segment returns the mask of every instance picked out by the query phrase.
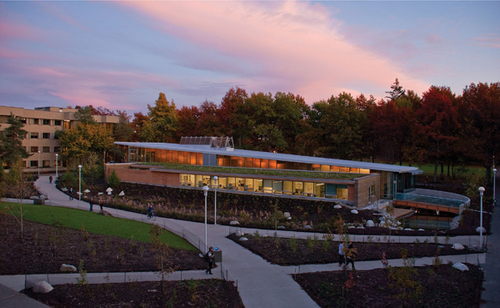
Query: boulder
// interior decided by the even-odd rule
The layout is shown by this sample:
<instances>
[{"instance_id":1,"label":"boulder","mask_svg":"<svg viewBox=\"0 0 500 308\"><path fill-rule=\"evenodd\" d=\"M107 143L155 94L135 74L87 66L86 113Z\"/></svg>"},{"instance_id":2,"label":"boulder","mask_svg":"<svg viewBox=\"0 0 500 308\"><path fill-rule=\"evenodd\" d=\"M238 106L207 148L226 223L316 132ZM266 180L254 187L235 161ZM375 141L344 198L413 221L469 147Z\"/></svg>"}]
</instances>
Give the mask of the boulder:
<instances>
[{"instance_id":1,"label":"boulder","mask_svg":"<svg viewBox=\"0 0 500 308\"><path fill-rule=\"evenodd\" d=\"M456 244L453 244L452 248L456 250L464 250L465 248L462 244L458 243L454 243Z\"/></svg>"},{"instance_id":2,"label":"boulder","mask_svg":"<svg viewBox=\"0 0 500 308\"><path fill-rule=\"evenodd\" d=\"M238 240L243 241L248 241L248 238L246 237L242 237Z\"/></svg>"},{"instance_id":3,"label":"boulder","mask_svg":"<svg viewBox=\"0 0 500 308\"><path fill-rule=\"evenodd\" d=\"M403 230L410 231L415 231L411 228L406 228Z\"/></svg>"},{"instance_id":4,"label":"boulder","mask_svg":"<svg viewBox=\"0 0 500 308\"><path fill-rule=\"evenodd\" d=\"M334 207L334 209L340 209L343 207L339 204L336 204Z\"/></svg>"},{"instance_id":5,"label":"boulder","mask_svg":"<svg viewBox=\"0 0 500 308\"><path fill-rule=\"evenodd\" d=\"M374 220L367 220L366 223L366 227L374 227L375 225L376 224L372 221Z\"/></svg>"},{"instance_id":6,"label":"boulder","mask_svg":"<svg viewBox=\"0 0 500 308\"><path fill-rule=\"evenodd\" d=\"M425 231L425 229L419 228L418 231Z\"/></svg>"},{"instance_id":7,"label":"boulder","mask_svg":"<svg viewBox=\"0 0 500 308\"><path fill-rule=\"evenodd\" d=\"M469 269L466 265L460 262L456 262L458 263L455 263L451 266L454 268L461 271L468 271Z\"/></svg>"},{"instance_id":8,"label":"boulder","mask_svg":"<svg viewBox=\"0 0 500 308\"><path fill-rule=\"evenodd\" d=\"M75 266L66 264L62 264L60 268L60 271L63 272L77 272L77 268Z\"/></svg>"},{"instance_id":9,"label":"boulder","mask_svg":"<svg viewBox=\"0 0 500 308\"><path fill-rule=\"evenodd\" d=\"M354 209L350 211L352 212L350 213L354 214L358 214L358 211Z\"/></svg>"},{"instance_id":10,"label":"boulder","mask_svg":"<svg viewBox=\"0 0 500 308\"><path fill-rule=\"evenodd\" d=\"M38 293L48 293L53 290L53 288L48 282L44 281L39 281L33 285L33 292Z\"/></svg>"},{"instance_id":11,"label":"boulder","mask_svg":"<svg viewBox=\"0 0 500 308\"><path fill-rule=\"evenodd\" d=\"M288 218L287 219L291 217L290 213L288 212L284 212L283 215L284 213L284 218Z\"/></svg>"},{"instance_id":12,"label":"boulder","mask_svg":"<svg viewBox=\"0 0 500 308\"><path fill-rule=\"evenodd\" d=\"M307 225L303 228L307 229L311 229L313 228L309 225Z\"/></svg>"},{"instance_id":13,"label":"boulder","mask_svg":"<svg viewBox=\"0 0 500 308\"><path fill-rule=\"evenodd\" d=\"M278 229L284 230L285 228L285 226L281 225L277 227L279 228Z\"/></svg>"},{"instance_id":14,"label":"boulder","mask_svg":"<svg viewBox=\"0 0 500 308\"><path fill-rule=\"evenodd\" d=\"M239 222L234 220L230 222L230 225L234 226L235 225L239 225Z\"/></svg>"},{"instance_id":15,"label":"boulder","mask_svg":"<svg viewBox=\"0 0 500 308\"><path fill-rule=\"evenodd\" d=\"M483 227L477 227L476 230L476 232L480 233L481 231L482 228L482 232L483 234L486 233L486 229Z\"/></svg>"}]
</instances>

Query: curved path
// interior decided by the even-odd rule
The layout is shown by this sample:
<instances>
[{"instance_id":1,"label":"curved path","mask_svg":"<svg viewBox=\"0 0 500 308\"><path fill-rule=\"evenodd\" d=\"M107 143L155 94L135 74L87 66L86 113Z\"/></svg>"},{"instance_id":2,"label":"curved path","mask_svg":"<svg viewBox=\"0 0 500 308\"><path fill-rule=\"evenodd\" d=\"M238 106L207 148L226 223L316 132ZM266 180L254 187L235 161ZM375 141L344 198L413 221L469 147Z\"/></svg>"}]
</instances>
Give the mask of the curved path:
<instances>
[{"instance_id":1,"label":"curved path","mask_svg":"<svg viewBox=\"0 0 500 308\"><path fill-rule=\"evenodd\" d=\"M225 276L236 282L242 300L246 308L313 307L319 306L307 295L293 279L291 274L307 272L339 270L338 264L305 265L299 266L280 266L271 264L243 247L226 238L228 234L238 231L246 233L254 233L256 229L246 228L240 228L218 225L208 225L208 245L218 247L222 252L223 261L221 266L215 269L214 276L207 276L204 271L190 271L176 272L169 276L170 280L191 279L221 278ZM179 235L184 237L197 247L204 246L201 240L204 236L204 224L158 217L155 223ZM47 175L40 177L36 184L40 190L48 195L47 205L77 208L84 210L90 210L87 202L76 200L69 200L68 196L56 189L54 184L50 184ZM89 273L87 277L92 283L119 282L134 280L159 280L157 273L145 272L147 273ZM50 275L30 275L28 281L48 280L52 284L74 283L78 274L52 274ZM441 256L442 261L478 263L483 264L485 260L485 253L475 255ZM16 291L24 289L25 276L0 276L0 283L7 286ZM115 217L150 222L145 219L145 215L111 208L104 208ZM358 270L365 270L382 267L381 261L359 261L355 263ZM276 233L281 237L288 237L307 238L315 235L308 232L297 232L280 230ZM458 242L468 245L477 245L479 239L475 236L463 236L450 239L452 243ZM414 242L417 237L392 236L390 240L396 242ZM432 258L420 258L416 260L416 265L432 264ZM357 235L350 238L355 241L365 241L368 236ZM389 260L390 264L394 266L402 265L402 260ZM434 237L418 237L422 241L434 241ZM0 307L5 303L1 297L4 293L0 287ZM274 231L266 231L259 230L260 235L264 232L274 235ZM439 242L445 242L446 238L440 237ZM94 211L98 211L99 207L94 206ZM389 240L386 236L380 240Z\"/></svg>"}]
</instances>

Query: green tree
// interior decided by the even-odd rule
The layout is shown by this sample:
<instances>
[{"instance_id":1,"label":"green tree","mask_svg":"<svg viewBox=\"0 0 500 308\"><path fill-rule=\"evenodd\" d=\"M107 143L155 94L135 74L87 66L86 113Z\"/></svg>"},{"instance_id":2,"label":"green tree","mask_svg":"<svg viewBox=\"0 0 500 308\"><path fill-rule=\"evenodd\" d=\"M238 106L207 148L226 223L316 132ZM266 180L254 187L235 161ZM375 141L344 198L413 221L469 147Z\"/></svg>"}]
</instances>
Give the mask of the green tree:
<instances>
[{"instance_id":1,"label":"green tree","mask_svg":"<svg viewBox=\"0 0 500 308\"><path fill-rule=\"evenodd\" d=\"M93 185L95 180L99 178L102 178L104 174L104 170L103 157L97 153L95 152L91 152L86 156L86 161L83 165L82 171L84 175L88 178L90 178L90 184Z\"/></svg>"},{"instance_id":2,"label":"green tree","mask_svg":"<svg viewBox=\"0 0 500 308\"><path fill-rule=\"evenodd\" d=\"M81 107L77 106L77 111L74 115L75 119L80 123L87 124L97 124L97 123L94 118L93 112L93 108L90 106Z\"/></svg>"},{"instance_id":3,"label":"green tree","mask_svg":"<svg viewBox=\"0 0 500 308\"><path fill-rule=\"evenodd\" d=\"M398 78L396 78L394 83L391 86L391 91L386 91L387 95L388 93L389 95L385 97L394 101L398 100L398 99L403 97L407 94L405 94L405 90L403 88L400 84Z\"/></svg>"},{"instance_id":4,"label":"green tree","mask_svg":"<svg viewBox=\"0 0 500 308\"><path fill-rule=\"evenodd\" d=\"M29 157L30 155L22 145L22 140L24 140L27 134L27 131L23 129L24 125L18 118L11 113L7 120L8 127L3 130L0 134L0 163L5 163L9 168L14 164L18 163L19 159L24 159Z\"/></svg>"},{"instance_id":5,"label":"green tree","mask_svg":"<svg viewBox=\"0 0 500 308\"><path fill-rule=\"evenodd\" d=\"M81 163L89 154L93 152L102 154L110 149L114 143L111 132L103 126L96 124L90 124L78 123L77 125L70 129L63 131L59 134L59 138L62 148L62 153L61 155L62 159L76 159Z\"/></svg>"},{"instance_id":6,"label":"green tree","mask_svg":"<svg viewBox=\"0 0 500 308\"><path fill-rule=\"evenodd\" d=\"M133 133L134 135L134 130L131 123L130 122L130 116L127 115L125 111L118 111L119 117L119 122L113 126L113 136L116 141L132 141Z\"/></svg>"},{"instance_id":7,"label":"green tree","mask_svg":"<svg viewBox=\"0 0 500 308\"><path fill-rule=\"evenodd\" d=\"M148 118L139 133L140 140L150 142L174 142L175 140L178 120L177 119L177 111L174 102L168 102L164 93L160 93L155 106L148 105Z\"/></svg>"},{"instance_id":8,"label":"green tree","mask_svg":"<svg viewBox=\"0 0 500 308\"><path fill-rule=\"evenodd\" d=\"M344 92L337 97L333 96L326 102L321 102L313 104L313 108L317 113L316 117L319 121L319 127L323 146L317 148L317 155L325 157L332 157L342 159L355 159L361 157L363 144L363 125L367 121L365 113L358 109L356 102L351 95Z\"/></svg>"}]
</instances>

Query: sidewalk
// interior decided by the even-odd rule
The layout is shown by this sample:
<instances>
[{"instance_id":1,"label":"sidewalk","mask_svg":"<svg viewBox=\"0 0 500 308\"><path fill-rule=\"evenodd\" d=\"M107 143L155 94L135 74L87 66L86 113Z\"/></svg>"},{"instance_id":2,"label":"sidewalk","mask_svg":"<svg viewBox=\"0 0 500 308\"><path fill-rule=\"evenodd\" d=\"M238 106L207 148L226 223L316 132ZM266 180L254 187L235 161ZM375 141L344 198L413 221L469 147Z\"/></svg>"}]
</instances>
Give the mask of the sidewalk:
<instances>
[{"instance_id":1,"label":"sidewalk","mask_svg":"<svg viewBox=\"0 0 500 308\"><path fill-rule=\"evenodd\" d=\"M215 269L213 278L220 278L227 273L230 279L236 282L244 305L248 308L259 307L268 308L291 307L318 307L316 303L307 295L293 279L290 274L319 271L332 271L339 270L338 264L307 265L297 266L283 266L273 265L234 242L225 238L231 232L235 232L237 228L212 224L208 226L208 245L218 247L222 252L222 266ZM48 195L47 205L77 208L88 211L89 207L87 202L76 200L69 200L68 196L56 189L54 184L50 184L47 175L40 177L36 184L40 189ZM154 223L166 227L175 234L183 235L187 230L198 238L198 242L189 239L192 244L198 247L200 243L199 239L204 238L204 224L181 220L176 220L159 217ZM158 280L157 274L150 272L141 273L88 273L89 280L96 283L121 282L125 279L144 280ZM53 274L49 275L30 275L28 280L35 281L43 279L52 284L75 282L78 274ZM445 263L449 260L454 262L485 263L485 253L476 255L440 256ZM14 276L0 276L0 283L8 286L16 291L24 288L24 281L26 277L22 275ZM169 276L169 280L192 279L206 279L205 271L176 272ZM142 214L108 208L104 209L116 217L148 222ZM278 230L278 236L304 238L313 237L315 233L305 232L297 232ZM356 262L357 270L365 270L382 267L381 261ZM450 243L459 242L466 245L470 245L478 242L478 237L454 237L450 239ZM416 237L391 236L391 241L398 242L414 242ZM421 258L416 260L418 265L432 264L432 258ZM5 306L1 299L11 295L5 293L0 288L0 307L18 307L20 306ZM357 235L350 238L355 241L366 241L368 236ZM254 233L256 229L244 228L238 228L243 233ZM397 266L402 260L388 260L391 265ZM421 241L427 240L433 242L435 238L421 237ZM493 246L493 237L488 240L489 246ZM445 237L439 237L439 241L444 243ZM96 213L99 207L94 207ZM316 235L321 238L321 234Z\"/></svg>"}]
</instances>

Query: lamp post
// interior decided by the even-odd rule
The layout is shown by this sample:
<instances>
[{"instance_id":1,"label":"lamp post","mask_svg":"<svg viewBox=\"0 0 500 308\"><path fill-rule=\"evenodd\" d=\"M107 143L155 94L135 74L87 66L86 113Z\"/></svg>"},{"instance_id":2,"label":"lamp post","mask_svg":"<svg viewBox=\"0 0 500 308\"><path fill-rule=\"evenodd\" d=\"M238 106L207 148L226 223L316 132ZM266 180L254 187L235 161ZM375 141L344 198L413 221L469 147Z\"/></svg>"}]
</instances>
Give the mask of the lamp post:
<instances>
[{"instance_id":1,"label":"lamp post","mask_svg":"<svg viewBox=\"0 0 500 308\"><path fill-rule=\"evenodd\" d=\"M38 151L38 177L40 177L40 153L42 152Z\"/></svg>"},{"instance_id":2,"label":"lamp post","mask_svg":"<svg viewBox=\"0 0 500 308\"><path fill-rule=\"evenodd\" d=\"M79 193L78 191L79 196L79 200L81 200L81 171L82 165L78 165L79 171Z\"/></svg>"},{"instance_id":3,"label":"lamp post","mask_svg":"<svg viewBox=\"0 0 500 308\"><path fill-rule=\"evenodd\" d=\"M493 182L493 201L495 207L496 205L496 174L497 170L495 167L493 170L494 177Z\"/></svg>"},{"instance_id":4,"label":"lamp post","mask_svg":"<svg viewBox=\"0 0 500 308\"><path fill-rule=\"evenodd\" d=\"M55 154L56 158L56 181L58 177L58 154L57 153Z\"/></svg>"},{"instance_id":5,"label":"lamp post","mask_svg":"<svg viewBox=\"0 0 500 308\"><path fill-rule=\"evenodd\" d=\"M214 207L215 211L214 218L214 225L218 224L216 223L217 211L217 188L218 184L217 186L218 177L216 176L213 177L215 184L215 198L214 202L215 206Z\"/></svg>"},{"instance_id":6,"label":"lamp post","mask_svg":"<svg viewBox=\"0 0 500 308\"><path fill-rule=\"evenodd\" d=\"M204 193L205 199L205 253L207 250L207 197L209 188L206 185L202 188Z\"/></svg>"},{"instance_id":7,"label":"lamp post","mask_svg":"<svg viewBox=\"0 0 500 308\"><path fill-rule=\"evenodd\" d=\"M480 247L482 250L483 246L483 194L485 190L485 188L481 186L481 187L478 188L480 196Z\"/></svg>"}]
</instances>

